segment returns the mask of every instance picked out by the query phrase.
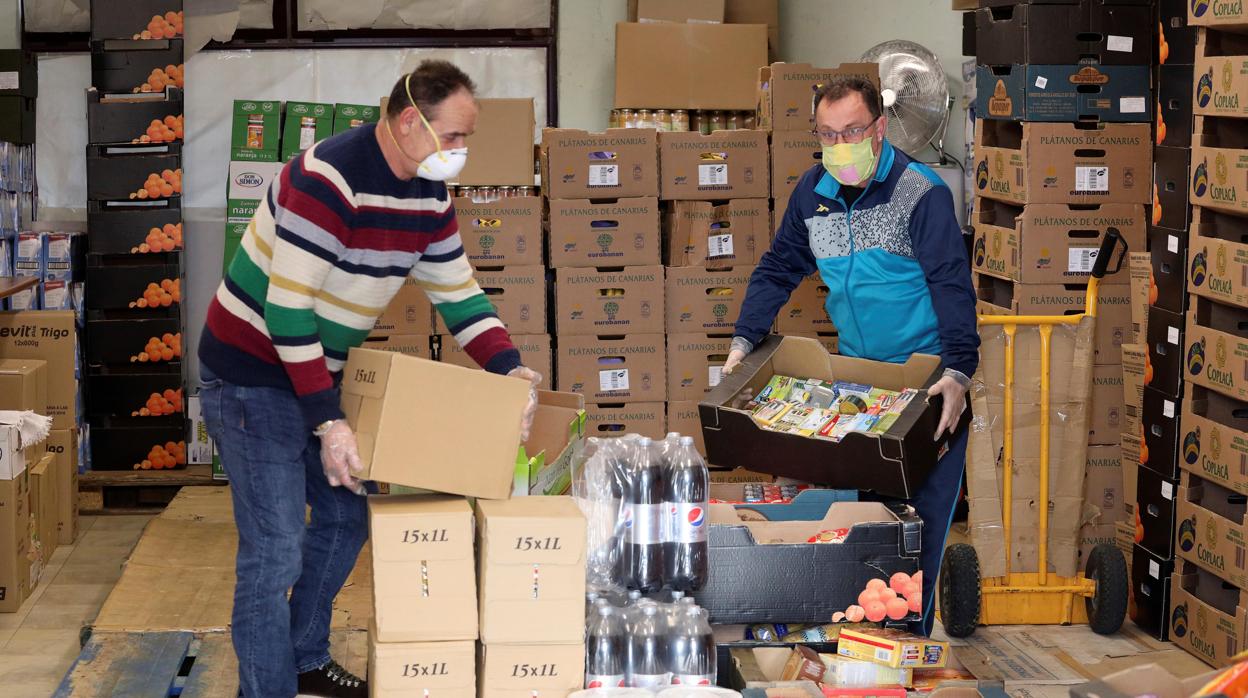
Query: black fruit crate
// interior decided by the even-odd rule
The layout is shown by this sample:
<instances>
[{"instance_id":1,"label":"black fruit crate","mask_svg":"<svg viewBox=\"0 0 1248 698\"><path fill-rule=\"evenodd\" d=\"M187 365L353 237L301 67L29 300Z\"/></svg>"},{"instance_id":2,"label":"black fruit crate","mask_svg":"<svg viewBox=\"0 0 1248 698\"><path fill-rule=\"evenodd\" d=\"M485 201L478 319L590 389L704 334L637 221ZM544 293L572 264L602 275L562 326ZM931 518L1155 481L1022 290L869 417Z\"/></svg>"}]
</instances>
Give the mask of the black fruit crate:
<instances>
[{"instance_id":1,"label":"black fruit crate","mask_svg":"<svg viewBox=\"0 0 1248 698\"><path fill-rule=\"evenodd\" d=\"M151 201L180 199L180 183L182 164L182 143L93 145L87 146L87 192L89 200L101 201L114 200L130 201L138 199ZM156 190L157 196L151 196L145 184L153 176L161 178L161 188ZM144 191L143 198L137 196L140 190ZM174 176L167 178L166 172Z\"/></svg>"},{"instance_id":2,"label":"black fruit crate","mask_svg":"<svg viewBox=\"0 0 1248 698\"><path fill-rule=\"evenodd\" d=\"M182 330L181 318L137 319L118 319L110 314L99 311L90 311L88 315L85 336L86 362L90 371L98 372L109 367L131 367L137 370L142 368L154 373L159 372L180 373L182 369L180 357L162 358L158 361L144 360L140 357L152 339L163 340L165 334L181 336Z\"/></svg>"},{"instance_id":3,"label":"black fruit crate","mask_svg":"<svg viewBox=\"0 0 1248 698\"><path fill-rule=\"evenodd\" d=\"M181 89L169 88L163 93L133 95L108 96L95 89L87 89L88 107L88 144L139 143L148 132L149 126L155 121L163 122L168 117L181 118L183 113L183 95ZM182 140L174 137L170 142Z\"/></svg>"},{"instance_id":4,"label":"black fruit crate","mask_svg":"<svg viewBox=\"0 0 1248 698\"><path fill-rule=\"evenodd\" d=\"M104 93L116 94L161 92L166 86L183 87L179 83L184 60L182 39L144 40L133 40L123 39L91 42L92 68L92 86ZM172 81L166 84L153 84L153 80L163 80L166 76ZM171 66L175 73L170 76L167 70Z\"/></svg>"},{"instance_id":5,"label":"black fruit crate","mask_svg":"<svg viewBox=\"0 0 1248 698\"><path fill-rule=\"evenodd\" d=\"M86 407L88 416L92 418L111 418L112 424L159 427L178 426L185 420L184 388L185 384L184 377L179 373L156 373L152 374L111 375L93 375L86 378ZM167 391L173 391L171 400Z\"/></svg>"},{"instance_id":6,"label":"black fruit crate","mask_svg":"<svg viewBox=\"0 0 1248 698\"><path fill-rule=\"evenodd\" d=\"M86 277L89 292L86 297L87 310L134 311L134 315L146 317L176 317L181 307L181 265L157 261L153 263L135 263L100 265L92 264L88 267ZM161 290L159 295L147 292L151 284L155 284ZM168 304L163 303L167 298L171 298Z\"/></svg>"},{"instance_id":7,"label":"black fruit crate","mask_svg":"<svg viewBox=\"0 0 1248 698\"><path fill-rule=\"evenodd\" d=\"M156 17L160 17L163 21L162 27L167 24L177 24L169 21L168 12L183 14L183 5L181 0L90 0L91 11L90 38L93 42L111 39L140 39Z\"/></svg>"},{"instance_id":8,"label":"black fruit crate","mask_svg":"<svg viewBox=\"0 0 1248 698\"><path fill-rule=\"evenodd\" d=\"M165 226L175 226L179 238L183 220L179 198L168 200L88 202L88 229L91 233L87 236L88 254L94 256L137 255L147 258L154 258L158 255L167 255L161 259L175 262L180 250L175 239L172 257L162 248L165 243ZM161 252L144 251L149 239L153 239L155 229L161 231Z\"/></svg>"},{"instance_id":9,"label":"black fruit crate","mask_svg":"<svg viewBox=\"0 0 1248 698\"><path fill-rule=\"evenodd\" d=\"M90 436L90 446L93 470L182 469L186 467L185 448L188 427L185 421L167 426L118 426L106 420L92 420ZM167 467L156 468L157 461L166 461L166 453L171 453L172 463ZM171 443L181 447L180 456L177 447L171 452L168 447ZM143 468L144 461L148 461L149 467Z\"/></svg>"}]
</instances>

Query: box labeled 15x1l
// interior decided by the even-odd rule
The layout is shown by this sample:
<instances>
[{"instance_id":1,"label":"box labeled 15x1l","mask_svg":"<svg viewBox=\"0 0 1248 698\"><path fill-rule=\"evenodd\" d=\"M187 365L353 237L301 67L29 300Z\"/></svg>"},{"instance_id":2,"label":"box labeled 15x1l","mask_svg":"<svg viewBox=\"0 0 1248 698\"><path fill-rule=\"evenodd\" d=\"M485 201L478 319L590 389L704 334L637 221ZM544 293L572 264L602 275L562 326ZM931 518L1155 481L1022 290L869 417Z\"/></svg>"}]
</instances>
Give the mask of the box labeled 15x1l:
<instances>
[{"instance_id":1,"label":"box labeled 15x1l","mask_svg":"<svg viewBox=\"0 0 1248 698\"><path fill-rule=\"evenodd\" d=\"M510 496L520 439L521 416L529 398L530 384L526 381L388 352L356 348L351 350L344 372L342 406L359 442L364 478L406 486L477 497L502 499Z\"/></svg>"}]
</instances>

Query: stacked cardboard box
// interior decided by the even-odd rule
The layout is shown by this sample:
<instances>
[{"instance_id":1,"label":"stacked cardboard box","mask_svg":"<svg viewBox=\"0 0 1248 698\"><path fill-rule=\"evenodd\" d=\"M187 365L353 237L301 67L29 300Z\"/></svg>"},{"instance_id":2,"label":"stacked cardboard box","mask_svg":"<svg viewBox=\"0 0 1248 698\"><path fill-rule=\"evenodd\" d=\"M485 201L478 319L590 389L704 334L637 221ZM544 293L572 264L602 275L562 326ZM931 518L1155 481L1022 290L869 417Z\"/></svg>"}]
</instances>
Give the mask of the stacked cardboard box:
<instances>
[{"instance_id":1,"label":"stacked cardboard box","mask_svg":"<svg viewBox=\"0 0 1248 698\"><path fill-rule=\"evenodd\" d=\"M39 581L42 567L57 544L55 499L51 499L51 512L41 507L37 514L31 508L41 502L30 498L32 471L39 465L40 494L56 496L55 483L50 480L57 474L43 459L42 445L28 446L22 442L17 426L0 422L0 612L15 612ZM0 411L27 410L40 414L47 414L47 362L33 359L0 359ZM51 531L45 531L42 525L51 513ZM45 542L41 535L51 534L51 539Z\"/></svg>"},{"instance_id":2,"label":"stacked cardboard box","mask_svg":"<svg viewBox=\"0 0 1248 698\"><path fill-rule=\"evenodd\" d=\"M1181 279L1157 278L1157 305L1186 314L1185 323L1178 323L1181 350L1164 367L1152 365L1153 381L1161 379L1163 390L1178 382L1179 420L1157 419L1145 403L1147 459L1181 476L1175 507L1176 528L1171 544L1177 556L1171 586L1173 609L1168 617L1170 638L1186 650L1214 666L1226 664L1248 639L1244 535L1248 511L1243 504L1248 481L1238 440L1248 424L1241 419L1248 397L1240 384L1245 369L1240 352L1248 345L1243 328L1248 317L1248 298L1244 283L1248 248L1241 243L1248 228L1248 211L1241 206L1248 189L1237 175L1248 157L1248 112L1239 105L1246 86L1238 68L1248 61L1248 17L1237 4L1212 13L1207 3L1193 3L1187 9L1188 37L1166 30L1166 39L1178 45L1177 56L1192 64L1178 76L1162 73L1163 87L1169 77L1176 102L1185 102L1191 111L1190 164L1183 166L1188 150L1175 149L1165 166L1170 172L1163 179L1163 160L1158 158L1158 195L1163 209L1153 222L1188 230L1164 233L1180 242L1153 252L1154 275L1170 266ZM1158 123L1158 140L1170 140L1175 125ZM1175 200L1173 209L1165 203L1171 193L1189 197L1190 208ZM1164 440L1149 442L1151 422L1159 423ZM1162 43L1161 54L1175 61L1175 48ZM1168 414L1173 408L1169 400L1161 407ZM1150 345L1149 360L1160 361ZM1186 79L1186 92L1177 82Z\"/></svg>"},{"instance_id":3,"label":"stacked cardboard box","mask_svg":"<svg viewBox=\"0 0 1248 698\"><path fill-rule=\"evenodd\" d=\"M1082 0L1065 4L991 2L965 17L964 46L976 54L975 152L972 260L982 312L1048 315L1082 312L1090 272L1107 229L1117 229L1133 252L1147 250L1147 212L1152 153L1150 127L1154 106L1150 82L1156 16L1147 3ZM1121 347L1134 339L1130 307L1129 267L1125 264L1100 283L1080 551L1084 560L1096 545L1115 542L1118 525L1135 503L1125 503L1121 459L1125 409Z\"/></svg>"}]
</instances>

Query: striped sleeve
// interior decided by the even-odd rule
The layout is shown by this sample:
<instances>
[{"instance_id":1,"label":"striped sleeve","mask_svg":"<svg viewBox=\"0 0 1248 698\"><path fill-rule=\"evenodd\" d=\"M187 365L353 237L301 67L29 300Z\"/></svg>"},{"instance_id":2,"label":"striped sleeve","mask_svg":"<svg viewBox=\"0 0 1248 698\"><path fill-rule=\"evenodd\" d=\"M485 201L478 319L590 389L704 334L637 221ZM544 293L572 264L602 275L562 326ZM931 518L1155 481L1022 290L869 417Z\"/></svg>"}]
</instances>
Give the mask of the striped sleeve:
<instances>
[{"instance_id":1,"label":"striped sleeve","mask_svg":"<svg viewBox=\"0 0 1248 698\"><path fill-rule=\"evenodd\" d=\"M302 407L304 422L310 429L326 421L343 417L320 337L315 309L317 294L345 247L351 220L351 194L344 181L322 163L314 171L305 167L306 152L284 168L268 196L276 230L273 248L269 283L264 309L265 321L275 348Z\"/></svg>"},{"instance_id":2,"label":"striped sleeve","mask_svg":"<svg viewBox=\"0 0 1248 698\"><path fill-rule=\"evenodd\" d=\"M446 211L441 216L439 229L412 271L412 277L424 290L457 342L479 366L493 373L504 374L521 365L520 355L490 301L474 279L473 270L463 248L452 204L448 198Z\"/></svg>"}]
</instances>

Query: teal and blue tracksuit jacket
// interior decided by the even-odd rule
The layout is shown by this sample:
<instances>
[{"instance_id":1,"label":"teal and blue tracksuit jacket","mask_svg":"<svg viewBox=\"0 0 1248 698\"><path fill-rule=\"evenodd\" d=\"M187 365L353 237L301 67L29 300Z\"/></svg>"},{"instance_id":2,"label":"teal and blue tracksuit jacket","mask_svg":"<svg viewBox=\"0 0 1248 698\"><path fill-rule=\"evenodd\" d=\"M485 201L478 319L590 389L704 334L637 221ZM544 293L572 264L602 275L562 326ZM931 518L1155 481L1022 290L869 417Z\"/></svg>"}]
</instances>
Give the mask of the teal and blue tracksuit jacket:
<instances>
[{"instance_id":1,"label":"teal and blue tracksuit jacket","mask_svg":"<svg viewBox=\"0 0 1248 698\"><path fill-rule=\"evenodd\" d=\"M949 189L934 171L883 141L877 171L853 205L847 205L841 194L841 186L819 163L806 172L797 185L769 251L764 254L752 276L734 334L755 346L768 334L778 311L803 279L818 270L829 290L826 309L839 334L840 352L845 355L895 363L905 362L913 352L942 356L943 366L970 378L977 368L979 341L970 268Z\"/></svg>"}]
</instances>

